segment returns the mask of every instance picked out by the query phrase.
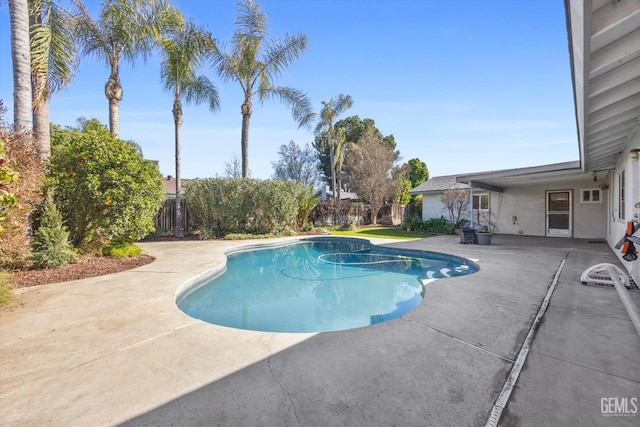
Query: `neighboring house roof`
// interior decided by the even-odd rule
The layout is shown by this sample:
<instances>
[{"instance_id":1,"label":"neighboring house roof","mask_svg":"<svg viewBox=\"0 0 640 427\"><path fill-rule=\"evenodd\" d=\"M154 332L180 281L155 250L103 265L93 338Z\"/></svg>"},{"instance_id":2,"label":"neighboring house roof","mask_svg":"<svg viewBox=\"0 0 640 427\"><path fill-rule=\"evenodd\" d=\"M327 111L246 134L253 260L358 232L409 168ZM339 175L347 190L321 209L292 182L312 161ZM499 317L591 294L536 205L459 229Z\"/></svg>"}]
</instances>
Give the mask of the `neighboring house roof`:
<instances>
[{"instance_id":1,"label":"neighboring house roof","mask_svg":"<svg viewBox=\"0 0 640 427\"><path fill-rule=\"evenodd\" d=\"M435 193L441 193L451 189L460 189L464 190L470 188L470 186L463 183L459 183L456 181L457 175L451 175L445 176L432 177L415 188L409 191L409 194L413 195Z\"/></svg>"},{"instance_id":2,"label":"neighboring house roof","mask_svg":"<svg viewBox=\"0 0 640 427\"><path fill-rule=\"evenodd\" d=\"M170 175L168 176L163 178L163 186L164 194L167 195L175 195L176 189L176 179ZM181 179L181 187L182 189L185 183L186 182L190 180L186 179ZM181 193L182 195L182 190Z\"/></svg>"},{"instance_id":3,"label":"neighboring house roof","mask_svg":"<svg viewBox=\"0 0 640 427\"><path fill-rule=\"evenodd\" d=\"M359 198L358 197L356 193L343 190L341 190L340 193L340 199L343 200L356 200ZM334 198L333 191L329 190L329 186L324 186L321 193L320 195L322 201L326 200Z\"/></svg>"}]
</instances>

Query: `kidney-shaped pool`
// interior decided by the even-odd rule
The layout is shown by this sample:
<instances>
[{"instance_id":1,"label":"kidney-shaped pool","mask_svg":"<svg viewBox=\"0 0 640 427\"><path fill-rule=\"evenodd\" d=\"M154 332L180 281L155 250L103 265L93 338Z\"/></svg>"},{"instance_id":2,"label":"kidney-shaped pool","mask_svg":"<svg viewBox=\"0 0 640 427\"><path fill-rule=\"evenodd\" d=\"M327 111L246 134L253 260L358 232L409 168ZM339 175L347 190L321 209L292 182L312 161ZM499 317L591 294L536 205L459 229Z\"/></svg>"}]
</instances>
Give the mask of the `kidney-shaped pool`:
<instances>
[{"instance_id":1,"label":"kidney-shaped pool","mask_svg":"<svg viewBox=\"0 0 640 427\"><path fill-rule=\"evenodd\" d=\"M327 237L299 240L277 246L267 245L263 248L236 251L228 255L226 268L223 272L185 289L177 297L177 305L189 316L214 324L235 328L274 332L325 332L362 327L394 319L414 309L423 300L423 280L471 274L478 270L477 264L465 258L433 252L384 248L360 239Z\"/></svg>"}]
</instances>

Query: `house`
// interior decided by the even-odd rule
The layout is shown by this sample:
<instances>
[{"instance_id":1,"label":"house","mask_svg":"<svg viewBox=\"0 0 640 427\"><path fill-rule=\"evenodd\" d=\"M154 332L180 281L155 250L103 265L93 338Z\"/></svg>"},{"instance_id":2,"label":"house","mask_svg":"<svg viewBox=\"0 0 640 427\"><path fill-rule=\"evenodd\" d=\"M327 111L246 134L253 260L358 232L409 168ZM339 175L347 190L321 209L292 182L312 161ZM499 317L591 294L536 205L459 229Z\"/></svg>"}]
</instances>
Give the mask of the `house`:
<instances>
[{"instance_id":1,"label":"house","mask_svg":"<svg viewBox=\"0 0 640 427\"><path fill-rule=\"evenodd\" d=\"M176 180L173 176L169 175L163 178L163 188L165 197L175 197L176 191ZM181 195L184 191L184 184L190 180L186 179L181 179Z\"/></svg>"},{"instance_id":2,"label":"house","mask_svg":"<svg viewBox=\"0 0 640 427\"><path fill-rule=\"evenodd\" d=\"M328 185L324 185L320 193L320 201L326 201L334 198L333 192ZM346 200L353 201L358 200L357 194L349 191L346 188L340 191L340 200Z\"/></svg>"},{"instance_id":3,"label":"house","mask_svg":"<svg viewBox=\"0 0 640 427\"><path fill-rule=\"evenodd\" d=\"M469 193L471 189L469 185L462 183L456 182L457 175L449 175L447 176L432 177L426 181L410 191L410 195L422 195L422 219L437 218L443 217L448 218L448 213L445 205L441 202L441 198L446 191L451 190L462 190ZM465 217L470 217L470 212L468 212Z\"/></svg>"},{"instance_id":4,"label":"house","mask_svg":"<svg viewBox=\"0 0 640 427\"><path fill-rule=\"evenodd\" d=\"M477 199L476 209L481 209L497 233L553 237L560 236L605 241L622 260L622 254L615 247L625 233L627 223L640 221L640 0L565 0L566 18L580 160L542 166L467 174L455 176L455 182L467 186L471 196ZM439 213L434 191L445 191L437 185L425 185L412 189L411 194L423 194L423 220ZM640 282L640 261L623 262L636 284ZM451 177L434 177L435 183L451 183ZM477 212L469 212L469 220L477 219Z\"/></svg>"}]
</instances>

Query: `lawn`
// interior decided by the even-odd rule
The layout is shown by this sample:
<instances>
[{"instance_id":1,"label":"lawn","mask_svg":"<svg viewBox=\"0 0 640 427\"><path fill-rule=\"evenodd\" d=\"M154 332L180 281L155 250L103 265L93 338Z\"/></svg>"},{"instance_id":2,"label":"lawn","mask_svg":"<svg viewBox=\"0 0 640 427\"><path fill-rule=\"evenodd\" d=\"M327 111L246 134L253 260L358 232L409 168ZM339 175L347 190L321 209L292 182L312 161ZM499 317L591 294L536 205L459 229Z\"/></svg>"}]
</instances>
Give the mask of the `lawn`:
<instances>
[{"instance_id":1,"label":"lawn","mask_svg":"<svg viewBox=\"0 0 640 427\"><path fill-rule=\"evenodd\" d=\"M408 240L414 240L433 236L431 234L419 233L408 231L393 227L366 227L355 230L340 231L338 230L332 230L330 235L360 237L364 238L369 237Z\"/></svg>"}]
</instances>

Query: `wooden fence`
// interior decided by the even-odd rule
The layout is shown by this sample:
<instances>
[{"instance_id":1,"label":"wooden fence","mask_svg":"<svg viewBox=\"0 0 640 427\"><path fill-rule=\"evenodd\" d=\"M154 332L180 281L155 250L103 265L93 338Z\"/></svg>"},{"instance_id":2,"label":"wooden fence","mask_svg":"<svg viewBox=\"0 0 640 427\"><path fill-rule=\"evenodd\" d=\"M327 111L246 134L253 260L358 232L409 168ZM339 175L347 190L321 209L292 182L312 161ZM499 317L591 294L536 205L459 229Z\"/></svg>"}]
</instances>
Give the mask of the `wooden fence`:
<instances>
[{"instance_id":1,"label":"wooden fence","mask_svg":"<svg viewBox=\"0 0 640 427\"><path fill-rule=\"evenodd\" d=\"M318 204L311 213L309 218L315 226L339 225L348 224L363 225L371 223L370 218L371 214L369 205L361 202L342 202L338 206L334 206L331 201L326 201ZM383 225L401 225L406 216L405 206L394 204L388 204L382 206L377 215L377 223Z\"/></svg>"},{"instance_id":2,"label":"wooden fence","mask_svg":"<svg viewBox=\"0 0 640 427\"><path fill-rule=\"evenodd\" d=\"M175 219L176 215L176 200L174 196L166 199L157 214L155 219L156 229L156 236L169 236L175 234L176 226L175 228L176 223ZM182 214L183 230L185 235L190 233L190 216L183 198L180 205Z\"/></svg>"}]
</instances>

